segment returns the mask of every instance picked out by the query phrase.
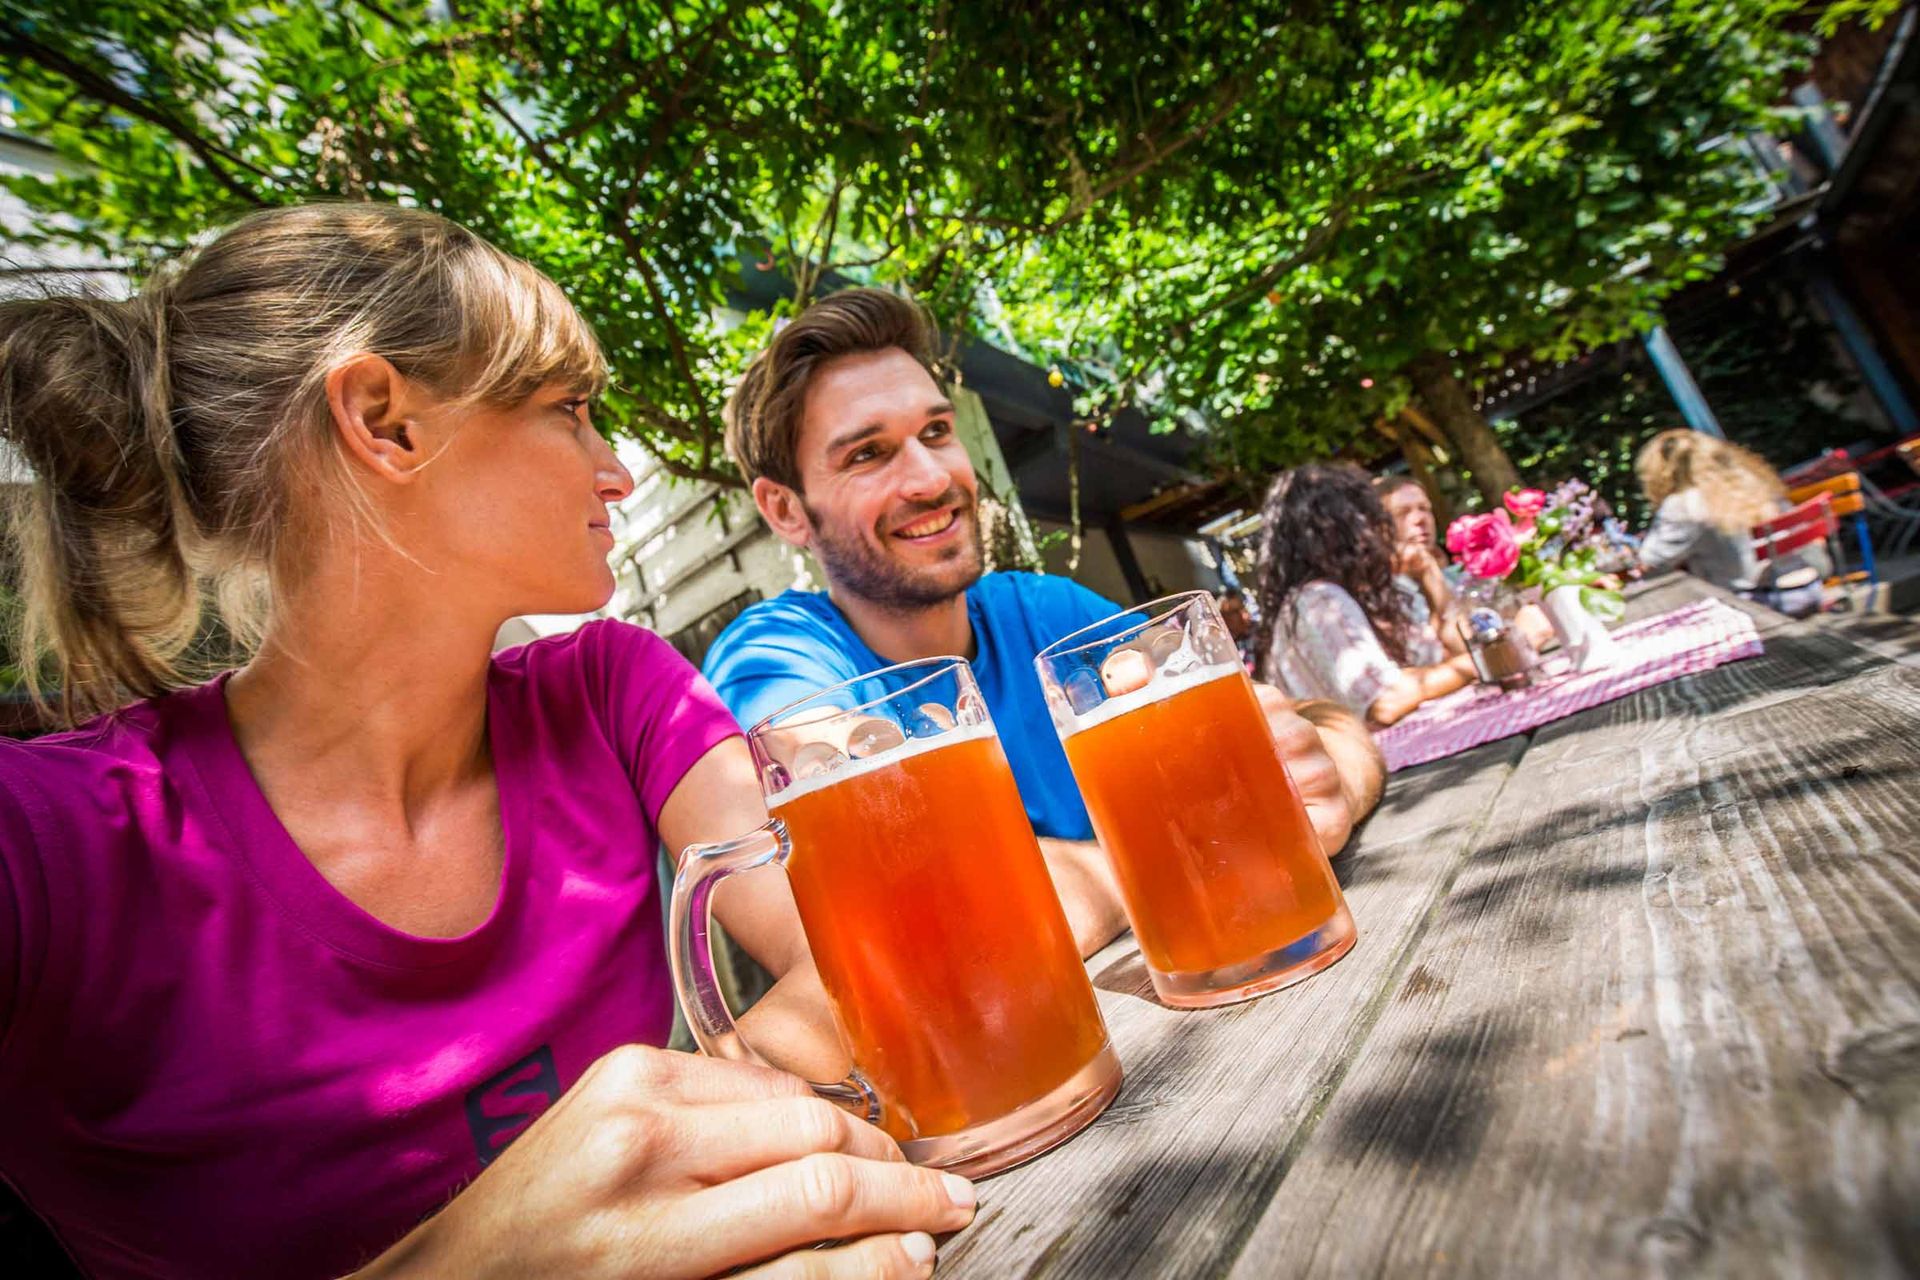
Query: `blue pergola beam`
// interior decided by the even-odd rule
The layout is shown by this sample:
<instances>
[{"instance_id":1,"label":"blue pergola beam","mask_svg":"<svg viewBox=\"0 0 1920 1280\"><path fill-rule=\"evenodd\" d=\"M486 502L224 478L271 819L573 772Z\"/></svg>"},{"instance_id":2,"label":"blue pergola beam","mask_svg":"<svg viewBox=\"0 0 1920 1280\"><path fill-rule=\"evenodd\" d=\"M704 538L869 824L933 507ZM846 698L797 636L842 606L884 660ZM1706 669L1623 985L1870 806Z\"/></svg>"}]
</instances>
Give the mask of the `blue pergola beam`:
<instances>
[{"instance_id":1,"label":"blue pergola beam","mask_svg":"<svg viewBox=\"0 0 1920 1280\"><path fill-rule=\"evenodd\" d=\"M1645 347L1688 425L1694 429L1724 439L1725 434L1664 326L1657 326L1644 336Z\"/></svg>"}]
</instances>

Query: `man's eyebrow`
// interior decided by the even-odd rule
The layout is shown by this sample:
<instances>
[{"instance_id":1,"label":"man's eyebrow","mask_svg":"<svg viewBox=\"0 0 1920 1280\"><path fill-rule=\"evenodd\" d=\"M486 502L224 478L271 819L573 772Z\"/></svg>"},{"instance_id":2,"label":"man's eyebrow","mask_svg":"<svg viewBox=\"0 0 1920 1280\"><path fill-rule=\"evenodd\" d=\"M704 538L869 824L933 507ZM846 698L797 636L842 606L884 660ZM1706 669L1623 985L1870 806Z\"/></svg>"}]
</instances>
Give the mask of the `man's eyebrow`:
<instances>
[{"instance_id":1,"label":"man's eyebrow","mask_svg":"<svg viewBox=\"0 0 1920 1280\"><path fill-rule=\"evenodd\" d=\"M831 455L886 430L885 424L878 422L870 422L864 425L850 430L830 439L826 446L826 452ZM957 411L951 401L941 400L934 403L924 411L928 418L954 415Z\"/></svg>"},{"instance_id":2,"label":"man's eyebrow","mask_svg":"<svg viewBox=\"0 0 1920 1280\"><path fill-rule=\"evenodd\" d=\"M884 425L876 422L871 422L830 439L826 447L826 452L832 454L884 431Z\"/></svg>"}]
</instances>

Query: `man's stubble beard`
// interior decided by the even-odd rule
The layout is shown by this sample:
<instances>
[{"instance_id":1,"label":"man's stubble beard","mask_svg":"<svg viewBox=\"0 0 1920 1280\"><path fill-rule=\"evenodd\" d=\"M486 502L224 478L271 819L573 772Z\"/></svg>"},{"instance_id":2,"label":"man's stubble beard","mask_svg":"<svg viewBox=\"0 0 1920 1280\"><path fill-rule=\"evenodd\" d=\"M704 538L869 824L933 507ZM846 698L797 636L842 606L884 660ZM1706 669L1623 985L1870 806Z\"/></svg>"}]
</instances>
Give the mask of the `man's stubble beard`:
<instances>
[{"instance_id":1,"label":"man's stubble beard","mask_svg":"<svg viewBox=\"0 0 1920 1280\"><path fill-rule=\"evenodd\" d=\"M951 563L963 580L955 582L937 570L909 571L892 561L857 534L847 538L802 499L801 505L813 525L812 550L834 588L894 612L909 612L940 605L960 594L980 579L984 571L983 541L977 514L977 503L970 499L955 517L969 521L971 535L964 548L968 554ZM949 500L944 495L935 508Z\"/></svg>"}]
</instances>

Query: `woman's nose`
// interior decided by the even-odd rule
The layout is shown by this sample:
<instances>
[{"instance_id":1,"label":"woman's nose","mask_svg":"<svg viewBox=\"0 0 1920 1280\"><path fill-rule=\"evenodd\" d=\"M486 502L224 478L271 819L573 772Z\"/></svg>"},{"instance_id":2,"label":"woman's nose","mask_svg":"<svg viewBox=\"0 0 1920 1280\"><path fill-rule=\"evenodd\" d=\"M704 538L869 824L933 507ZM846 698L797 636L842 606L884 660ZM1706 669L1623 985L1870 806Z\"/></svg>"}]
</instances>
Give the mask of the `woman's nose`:
<instances>
[{"instance_id":1,"label":"woman's nose","mask_svg":"<svg viewBox=\"0 0 1920 1280\"><path fill-rule=\"evenodd\" d=\"M633 492L634 482L632 475L610 448L606 447L596 466L596 493L609 504L621 502Z\"/></svg>"}]
</instances>

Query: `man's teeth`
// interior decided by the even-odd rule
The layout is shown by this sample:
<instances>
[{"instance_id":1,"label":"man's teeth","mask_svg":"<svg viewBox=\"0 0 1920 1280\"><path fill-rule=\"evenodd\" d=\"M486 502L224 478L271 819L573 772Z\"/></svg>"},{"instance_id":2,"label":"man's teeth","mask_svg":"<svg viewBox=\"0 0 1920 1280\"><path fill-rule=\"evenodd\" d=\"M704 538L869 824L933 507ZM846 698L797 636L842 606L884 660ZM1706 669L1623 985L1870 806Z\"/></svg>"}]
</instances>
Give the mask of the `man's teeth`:
<instances>
[{"instance_id":1,"label":"man's teeth","mask_svg":"<svg viewBox=\"0 0 1920 1280\"><path fill-rule=\"evenodd\" d=\"M921 537L942 531L951 524L957 513L951 511L938 514L916 523L903 527L898 531L900 535L910 537Z\"/></svg>"}]
</instances>

